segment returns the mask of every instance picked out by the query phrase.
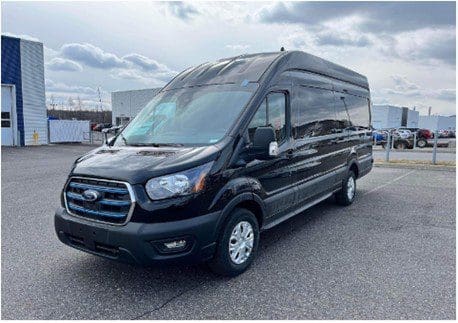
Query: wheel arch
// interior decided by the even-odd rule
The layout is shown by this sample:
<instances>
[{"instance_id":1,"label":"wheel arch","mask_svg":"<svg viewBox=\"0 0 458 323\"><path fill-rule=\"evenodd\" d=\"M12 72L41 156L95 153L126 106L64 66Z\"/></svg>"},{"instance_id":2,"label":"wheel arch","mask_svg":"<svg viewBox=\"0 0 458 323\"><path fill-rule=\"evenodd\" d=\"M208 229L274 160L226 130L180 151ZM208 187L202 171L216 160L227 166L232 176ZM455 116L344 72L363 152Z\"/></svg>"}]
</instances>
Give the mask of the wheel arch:
<instances>
[{"instance_id":1,"label":"wheel arch","mask_svg":"<svg viewBox=\"0 0 458 323\"><path fill-rule=\"evenodd\" d=\"M356 155L352 155L348 163L348 171L353 171L357 179L358 178L359 178L360 171L360 167L358 162L356 158Z\"/></svg>"},{"instance_id":2,"label":"wheel arch","mask_svg":"<svg viewBox=\"0 0 458 323\"><path fill-rule=\"evenodd\" d=\"M217 236L218 237L233 210L237 208L244 208L248 210L254 214L258 222L259 228L261 228L265 218L266 210L265 206L263 201L257 194L249 192L245 192L236 196L229 201L226 205L221 212L221 216L216 228Z\"/></svg>"}]
</instances>

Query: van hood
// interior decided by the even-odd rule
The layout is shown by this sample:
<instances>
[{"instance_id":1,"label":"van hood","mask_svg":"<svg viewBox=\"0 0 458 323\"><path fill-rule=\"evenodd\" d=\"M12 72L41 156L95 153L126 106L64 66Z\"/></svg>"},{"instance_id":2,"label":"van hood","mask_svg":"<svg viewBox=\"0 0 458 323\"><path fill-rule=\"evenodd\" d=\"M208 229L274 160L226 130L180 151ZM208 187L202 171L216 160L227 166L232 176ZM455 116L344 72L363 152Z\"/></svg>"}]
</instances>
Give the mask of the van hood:
<instances>
[{"instance_id":1,"label":"van hood","mask_svg":"<svg viewBox=\"0 0 458 323\"><path fill-rule=\"evenodd\" d=\"M113 147L103 146L92 151L76 160L71 175L77 175L126 181L132 184L144 183L151 178L181 171L191 168L216 159L218 153L220 149L215 146L191 147Z\"/></svg>"}]
</instances>

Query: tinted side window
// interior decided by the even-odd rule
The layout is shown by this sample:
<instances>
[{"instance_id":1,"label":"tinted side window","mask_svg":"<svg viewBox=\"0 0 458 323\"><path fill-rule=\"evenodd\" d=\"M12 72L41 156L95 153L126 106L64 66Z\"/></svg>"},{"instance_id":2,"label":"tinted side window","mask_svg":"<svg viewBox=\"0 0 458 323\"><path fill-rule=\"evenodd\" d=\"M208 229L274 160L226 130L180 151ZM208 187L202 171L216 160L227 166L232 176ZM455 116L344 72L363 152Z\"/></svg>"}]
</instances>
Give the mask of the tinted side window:
<instances>
[{"instance_id":1,"label":"tinted side window","mask_svg":"<svg viewBox=\"0 0 458 323\"><path fill-rule=\"evenodd\" d=\"M259 107L248 128L248 131L251 142L254 136L254 133L257 127L264 126L272 126L275 130L277 142L281 142L285 139L286 133L286 119L285 115L286 107L286 97L284 93L270 93Z\"/></svg>"},{"instance_id":2,"label":"tinted side window","mask_svg":"<svg viewBox=\"0 0 458 323\"><path fill-rule=\"evenodd\" d=\"M351 95L346 95L345 101L348 112L350 119L351 125L357 127L369 127L369 108L368 99Z\"/></svg>"},{"instance_id":3,"label":"tinted side window","mask_svg":"<svg viewBox=\"0 0 458 323\"><path fill-rule=\"evenodd\" d=\"M332 91L321 89L296 86L293 100L294 100L292 108L292 119L293 135L295 139L321 136L333 133L338 126L336 121L336 117L334 105L334 95Z\"/></svg>"},{"instance_id":4,"label":"tinted side window","mask_svg":"<svg viewBox=\"0 0 458 323\"><path fill-rule=\"evenodd\" d=\"M350 119L347 108L346 107L347 102L347 98L346 96L341 94L342 93L335 92L335 98L336 114L336 118L339 130L340 129L345 129L351 126Z\"/></svg>"}]
</instances>

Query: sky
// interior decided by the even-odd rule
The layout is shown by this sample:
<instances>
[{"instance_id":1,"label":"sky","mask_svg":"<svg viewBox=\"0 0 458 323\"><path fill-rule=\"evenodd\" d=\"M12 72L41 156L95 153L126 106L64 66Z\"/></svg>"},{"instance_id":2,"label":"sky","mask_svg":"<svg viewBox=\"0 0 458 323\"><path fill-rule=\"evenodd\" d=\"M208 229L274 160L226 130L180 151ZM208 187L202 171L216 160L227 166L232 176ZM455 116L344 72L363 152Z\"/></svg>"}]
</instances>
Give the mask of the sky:
<instances>
[{"instance_id":1,"label":"sky","mask_svg":"<svg viewBox=\"0 0 458 323\"><path fill-rule=\"evenodd\" d=\"M247 53L277 51L283 46L287 50L303 50L354 70L368 77L373 103L414 107L424 115L430 105L434 114L456 115L456 2L131 2L1 2L2 33L40 41L44 44L46 93L47 101L60 105L76 104L78 97L83 107L94 108L98 100L97 88L100 87L104 109L110 109L110 95L111 91L162 87L175 75L187 68L206 62Z\"/></svg>"}]
</instances>

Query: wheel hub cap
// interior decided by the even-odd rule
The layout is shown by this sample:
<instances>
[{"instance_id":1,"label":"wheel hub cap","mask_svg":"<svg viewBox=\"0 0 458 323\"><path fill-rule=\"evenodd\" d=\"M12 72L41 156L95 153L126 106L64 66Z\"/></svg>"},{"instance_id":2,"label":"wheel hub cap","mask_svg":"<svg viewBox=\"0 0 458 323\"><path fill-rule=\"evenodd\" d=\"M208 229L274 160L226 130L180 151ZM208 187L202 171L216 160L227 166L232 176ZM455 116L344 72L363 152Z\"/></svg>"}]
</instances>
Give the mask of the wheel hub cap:
<instances>
[{"instance_id":1,"label":"wheel hub cap","mask_svg":"<svg viewBox=\"0 0 458 323\"><path fill-rule=\"evenodd\" d=\"M347 196L349 200L352 200L354 196L355 192L355 181L353 177L351 177L348 179L347 186Z\"/></svg>"},{"instance_id":2,"label":"wheel hub cap","mask_svg":"<svg viewBox=\"0 0 458 323\"><path fill-rule=\"evenodd\" d=\"M236 264L241 264L245 262L249 257L251 253L253 248L254 238L254 234L252 226L249 222L243 221L235 225L229 240L229 254L232 261Z\"/></svg>"}]
</instances>

